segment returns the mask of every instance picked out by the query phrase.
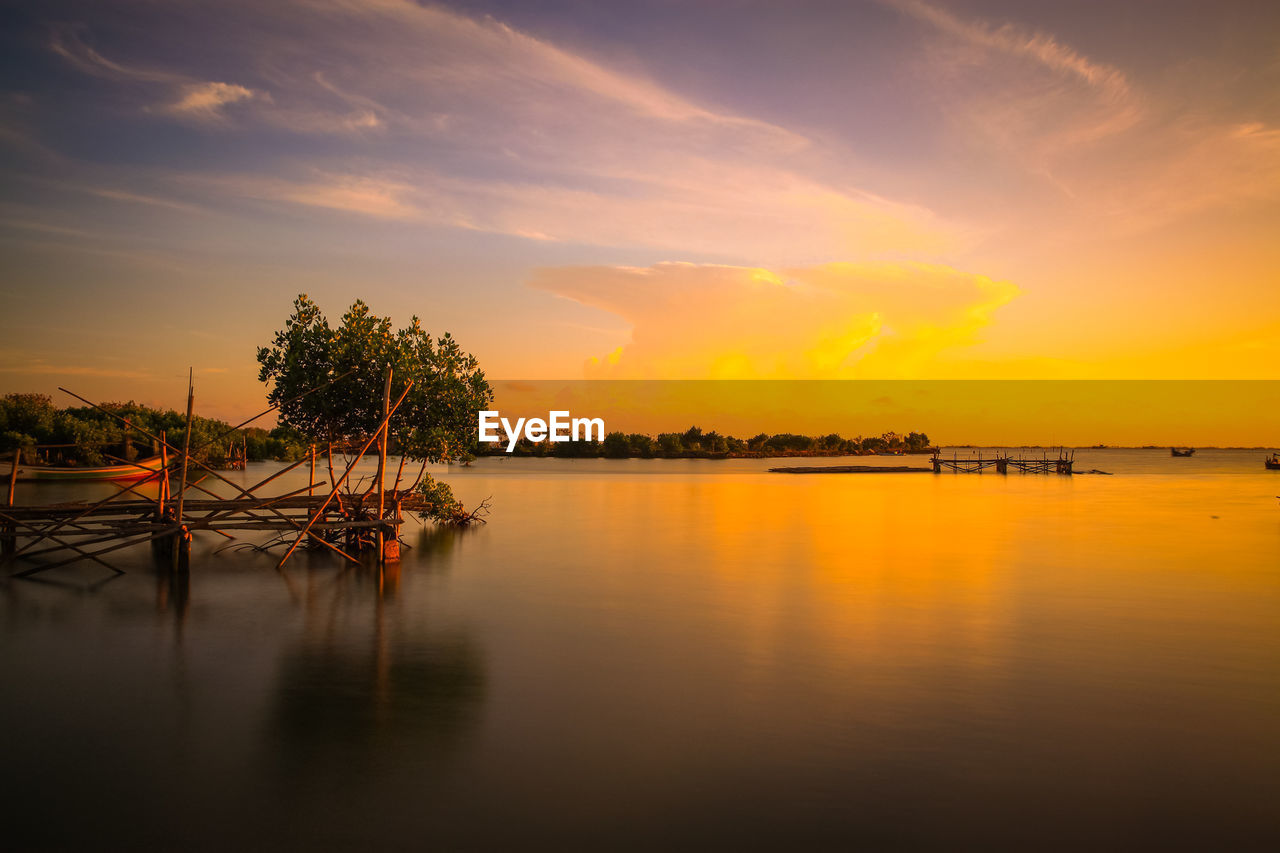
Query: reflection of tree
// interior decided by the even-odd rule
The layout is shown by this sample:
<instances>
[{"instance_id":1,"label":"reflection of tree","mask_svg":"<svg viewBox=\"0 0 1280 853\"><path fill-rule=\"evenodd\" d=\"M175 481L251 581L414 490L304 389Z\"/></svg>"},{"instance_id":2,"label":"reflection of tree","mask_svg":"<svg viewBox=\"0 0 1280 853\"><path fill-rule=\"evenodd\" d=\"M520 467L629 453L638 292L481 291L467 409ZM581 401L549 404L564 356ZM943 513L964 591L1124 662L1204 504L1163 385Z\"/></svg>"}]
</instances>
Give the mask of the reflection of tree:
<instances>
[{"instance_id":1,"label":"reflection of tree","mask_svg":"<svg viewBox=\"0 0 1280 853\"><path fill-rule=\"evenodd\" d=\"M429 525L422 528L416 541L413 546L419 559L430 561L443 560L451 555L454 550L462 544L467 537L478 533L479 529L475 527L460 527L448 525Z\"/></svg>"},{"instance_id":2,"label":"reflection of tree","mask_svg":"<svg viewBox=\"0 0 1280 853\"><path fill-rule=\"evenodd\" d=\"M168 612L172 613L178 640L181 641L182 629L186 621L190 605L190 575L186 572L172 572L166 567L156 570L156 612L162 614Z\"/></svg>"},{"instance_id":3,"label":"reflection of tree","mask_svg":"<svg viewBox=\"0 0 1280 853\"><path fill-rule=\"evenodd\" d=\"M383 739L403 740L433 746L446 744L471 727L484 695L483 663L477 650L462 636L442 634L395 647L388 652L390 660L384 662L339 646L315 649L303 647L287 656L281 669L274 719L275 732L283 741L311 748L333 742L355 746Z\"/></svg>"},{"instance_id":4,"label":"reflection of tree","mask_svg":"<svg viewBox=\"0 0 1280 853\"><path fill-rule=\"evenodd\" d=\"M302 764L308 772L342 771L352 764L379 764L389 760L435 759L458 747L478 716L486 690L482 654L466 635L456 630L424 630L412 623L420 617L401 610L392 597L398 580L374 568L378 577L376 587L354 577L357 602L350 602L342 590L331 603L335 609L313 621L301 644L285 652L278 675L277 692L270 718L271 748L292 773ZM336 610L343 604L356 606L356 619L337 618Z\"/></svg>"}]
</instances>

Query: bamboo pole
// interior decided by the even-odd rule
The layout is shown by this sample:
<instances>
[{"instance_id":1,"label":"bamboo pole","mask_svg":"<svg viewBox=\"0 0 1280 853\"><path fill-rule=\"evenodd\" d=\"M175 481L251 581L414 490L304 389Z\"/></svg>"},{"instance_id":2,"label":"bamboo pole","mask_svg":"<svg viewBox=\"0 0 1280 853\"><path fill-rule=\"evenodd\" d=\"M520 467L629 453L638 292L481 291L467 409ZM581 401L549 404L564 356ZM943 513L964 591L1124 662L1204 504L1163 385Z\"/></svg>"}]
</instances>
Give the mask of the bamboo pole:
<instances>
[{"instance_id":1,"label":"bamboo pole","mask_svg":"<svg viewBox=\"0 0 1280 853\"><path fill-rule=\"evenodd\" d=\"M316 452L315 444L314 443L310 445L310 464L309 485L309 489L308 493L310 494L314 488L315 484L315 474Z\"/></svg>"},{"instance_id":2,"label":"bamboo pole","mask_svg":"<svg viewBox=\"0 0 1280 853\"><path fill-rule=\"evenodd\" d=\"M396 477L392 491L394 493L398 493L401 482L406 460L403 454L403 449L401 449L401 456Z\"/></svg>"},{"instance_id":3,"label":"bamboo pole","mask_svg":"<svg viewBox=\"0 0 1280 853\"><path fill-rule=\"evenodd\" d=\"M168 435L163 432L160 447L161 466L162 472L158 489L158 494L156 516L158 520L163 520L169 484L167 443L162 440Z\"/></svg>"},{"instance_id":4,"label":"bamboo pole","mask_svg":"<svg viewBox=\"0 0 1280 853\"><path fill-rule=\"evenodd\" d=\"M12 507L15 501L17 473L20 465L21 448L15 448L9 479L7 499L7 506ZM13 553L16 549L16 530L12 525L6 524L3 537L0 541L0 555L7 556Z\"/></svg>"},{"instance_id":5,"label":"bamboo pole","mask_svg":"<svg viewBox=\"0 0 1280 853\"><path fill-rule=\"evenodd\" d=\"M382 520L385 510L385 473L387 456L390 397L390 393L393 369L388 365L384 385L383 410L383 419L380 432L378 469L376 480L378 492L378 518ZM379 564L385 563L385 535L380 527L376 534L376 540Z\"/></svg>"},{"instance_id":6,"label":"bamboo pole","mask_svg":"<svg viewBox=\"0 0 1280 853\"><path fill-rule=\"evenodd\" d=\"M189 368L189 382L182 462L180 480L180 488L176 504L176 522L180 527L183 523L184 503L190 456L190 441L194 402L193 369ZM179 570L180 566L181 551L185 548L189 548L189 535L184 528L182 537L174 544L172 566L175 571Z\"/></svg>"},{"instance_id":7,"label":"bamboo pole","mask_svg":"<svg viewBox=\"0 0 1280 853\"><path fill-rule=\"evenodd\" d=\"M7 506L11 507L15 504L16 483L17 475L20 464L21 454L21 448L17 448L14 452L9 479L7 499Z\"/></svg>"}]
</instances>

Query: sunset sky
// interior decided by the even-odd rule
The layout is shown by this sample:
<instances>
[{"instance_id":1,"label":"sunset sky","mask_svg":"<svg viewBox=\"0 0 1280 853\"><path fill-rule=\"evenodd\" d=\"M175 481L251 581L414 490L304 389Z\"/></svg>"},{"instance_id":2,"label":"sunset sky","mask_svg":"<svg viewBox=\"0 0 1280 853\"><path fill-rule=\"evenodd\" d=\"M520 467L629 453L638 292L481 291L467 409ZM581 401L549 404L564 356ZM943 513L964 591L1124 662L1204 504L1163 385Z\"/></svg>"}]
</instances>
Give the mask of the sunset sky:
<instances>
[{"instance_id":1,"label":"sunset sky","mask_svg":"<svg viewBox=\"0 0 1280 853\"><path fill-rule=\"evenodd\" d=\"M335 319L355 297L402 323L417 313L432 333L450 331L497 378L1280 378L1280 4L1256 2L1060 2L873 0L838 2L293 2L60 2L5 3L0 41L0 390L54 392L59 383L90 397L180 405L191 364L204 412L232 418L263 407L254 356L305 290Z\"/></svg>"}]
</instances>

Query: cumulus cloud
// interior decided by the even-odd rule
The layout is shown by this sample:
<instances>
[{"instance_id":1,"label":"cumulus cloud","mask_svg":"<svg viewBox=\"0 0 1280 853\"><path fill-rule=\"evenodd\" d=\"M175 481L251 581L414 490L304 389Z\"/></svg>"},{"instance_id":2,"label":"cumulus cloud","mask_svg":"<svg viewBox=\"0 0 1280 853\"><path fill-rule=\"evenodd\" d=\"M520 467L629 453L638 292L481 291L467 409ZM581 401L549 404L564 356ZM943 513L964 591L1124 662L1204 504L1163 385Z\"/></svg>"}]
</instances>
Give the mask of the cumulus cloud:
<instances>
[{"instance_id":1,"label":"cumulus cloud","mask_svg":"<svg viewBox=\"0 0 1280 853\"><path fill-rule=\"evenodd\" d=\"M781 270L668 262L650 267L572 267L541 270L531 282L534 287L619 316L632 327L631 342L587 364L587 378L899 378L923 375L939 356L976 343L995 311L1018 293L1013 285L936 264L886 263L841 263Z\"/></svg>"}]
</instances>

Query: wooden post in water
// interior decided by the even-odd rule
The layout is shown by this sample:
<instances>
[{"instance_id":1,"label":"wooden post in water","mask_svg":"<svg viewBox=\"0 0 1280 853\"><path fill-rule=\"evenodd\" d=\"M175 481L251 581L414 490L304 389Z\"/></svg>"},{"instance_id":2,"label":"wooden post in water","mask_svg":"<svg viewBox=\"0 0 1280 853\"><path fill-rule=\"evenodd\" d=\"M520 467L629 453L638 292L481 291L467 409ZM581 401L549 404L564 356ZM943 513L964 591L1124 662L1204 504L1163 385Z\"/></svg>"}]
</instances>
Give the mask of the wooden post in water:
<instances>
[{"instance_id":1,"label":"wooden post in water","mask_svg":"<svg viewBox=\"0 0 1280 853\"><path fill-rule=\"evenodd\" d=\"M9 480L6 506L12 507L15 502L17 472L20 465L21 448L15 448ZM12 522L4 524L4 536L0 540L0 552L6 557L16 551L16 527Z\"/></svg>"},{"instance_id":2,"label":"wooden post in water","mask_svg":"<svg viewBox=\"0 0 1280 853\"><path fill-rule=\"evenodd\" d=\"M176 522L184 527L179 535L174 538L172 567L176 571L180 570L190 555L191 533L186 530L183 519L183 505L187 483L194 398L193 371L189 369L189 384L183 452L180 480L180 489L177 499L176 511L177 515Z\"/></svg>"},{"instance_id":3,"label":"wooden post in water","mask_svg":"<svg viewBox=\"0 0 1280 853\"><path fill-rule=\"evenodd\" d=\"M385 506L385 474L388 444L388 430L392 368L388 365L384 385L383 419L379 444L379 457L376 481L376 486L378 490L378 517L380 521L384 518ZM386 562L386 539L384 530L381 526L377 528L376 540L378 551L378 559L380 564Z\"/></svg>"},{"instance_id":4,"label":"wooden post in water","mask_svg":"<svg viewBox=\"0 0 1280 853\"><path fill-rule=\"evenodd\" d=\"M169 460L167 446L167 432L162 432L160 452L162 475L158 484L157 521L164 521L165 505L169 495L169 477L168 464Z\"/></svg>"},{"instance_id":5,"label":"wooden post in water","mask_svg":"<svg viewBox=\"0 0 1280 853\"><path fill-rule=\"evenodd\" d=\"M14 452L14 456L12 462L8 487L7 500L7 506L13 506L15 502L16 486L17 473L20 465L21 449L17 448Z\"/></svg>"},{"instance_id":6,"label":"wooden post in water","mask_svg":"<svg viewBox=\"0 0 1280 853\"><path fill-rule=\"evenodd\" d=\"M309 484L307 490L308 497L314 494L315 481L316 448L314 443L310 445L309 454ZM314 548L317 544L314 537L309 537L308 546Z\"/></svg>"}]
</instances>

